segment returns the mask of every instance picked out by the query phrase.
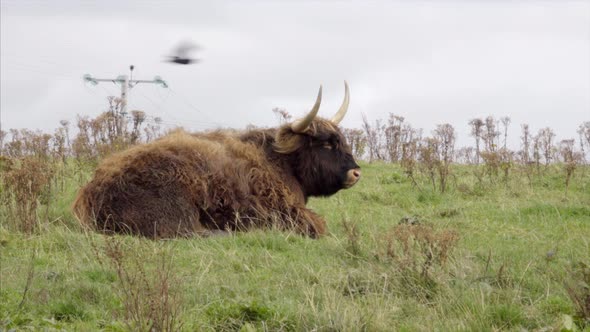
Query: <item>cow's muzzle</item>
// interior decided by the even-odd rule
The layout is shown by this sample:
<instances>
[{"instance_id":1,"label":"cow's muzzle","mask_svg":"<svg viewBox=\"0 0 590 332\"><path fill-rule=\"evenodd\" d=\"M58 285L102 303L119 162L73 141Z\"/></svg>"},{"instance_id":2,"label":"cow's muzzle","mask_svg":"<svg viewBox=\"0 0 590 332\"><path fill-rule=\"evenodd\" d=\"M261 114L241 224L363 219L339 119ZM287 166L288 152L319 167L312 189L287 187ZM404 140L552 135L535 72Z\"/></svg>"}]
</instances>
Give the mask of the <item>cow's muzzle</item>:
<instances>
[{"instance_id":1,"label":"cow's muzzle","mask_svg":"<svg viewBox=\"0 0 590 332\"><path fill-rule=\"evenodd\" d=\"M345 182L344 183L344 188L347 189L355 185L359 180L361 176L361 172L360 168L355 168L357 169L351 169L347 171L347 177Z\"/></svg>"}]
</instances>

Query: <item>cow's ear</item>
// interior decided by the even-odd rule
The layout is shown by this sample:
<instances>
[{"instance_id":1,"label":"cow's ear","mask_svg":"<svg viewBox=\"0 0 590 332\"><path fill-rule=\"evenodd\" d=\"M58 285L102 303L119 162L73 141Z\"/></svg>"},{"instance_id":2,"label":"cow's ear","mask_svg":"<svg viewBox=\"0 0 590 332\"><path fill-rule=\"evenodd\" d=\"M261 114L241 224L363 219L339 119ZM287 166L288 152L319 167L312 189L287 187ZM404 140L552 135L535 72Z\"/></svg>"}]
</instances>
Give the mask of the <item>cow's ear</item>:
<instances>
[{"instance_id":1,"label":"cow's ear","mask_svg":"<svg viewBox=\"0 0 590 332\"><path fill-rule=\"evenodd\" d=\"M305 146L305 142L301 141L304 139L304 135L296 134L291 131L290 127L287 126L280 128L275 137L274 148L275 151L282 154L288 154L293 152L299 149L300 147Z\"/></svg>"}]
</instances>

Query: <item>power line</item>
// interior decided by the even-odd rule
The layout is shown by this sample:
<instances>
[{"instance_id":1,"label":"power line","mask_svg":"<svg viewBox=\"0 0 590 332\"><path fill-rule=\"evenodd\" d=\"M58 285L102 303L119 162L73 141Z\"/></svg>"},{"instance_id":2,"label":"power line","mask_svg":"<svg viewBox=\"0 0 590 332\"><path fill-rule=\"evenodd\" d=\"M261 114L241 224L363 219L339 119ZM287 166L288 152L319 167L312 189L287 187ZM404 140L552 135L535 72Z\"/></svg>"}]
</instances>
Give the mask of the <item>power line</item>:
<instances>
[{"instance_id":1,"label":"power line","mask_svg":"<svg viewBox=\"0 0 590 332\"><path fill-rule=\"evenodd\" d=\"M58 73L54 71L49 71L45 68L37 66L32 66L28 64L16 63L3 63L2 65L3 69L30 72L40 74L47 76L51 76L63 79L70 79L75 77L77 75L71 74Z\"/></svg>"},{"instance_id":2,"label":"power line","mask_svg":"<svg viewBox=\"0 0 590 332\"><path fill-rule=\"evenodd\" d=\"M56 62L54 57L49 57L45 55L41 54L35 54L28 59L22 54L14 54L3 52L0 55L4 61L8 61L13 63L24 64L31 66L32 65L42 67L41 65L50 65L54 67L65 68L72 70L79 70L83 69L81 64L73 64L70 62L65 63L61 62ZM62 59L61 55L59 58Z\"/></svg>"},{"instance_id":3,"label":"power line","mask_svg":"<svg viewBox=\"0 0 590 332\"><path fill-rule=\"evenodd\" d=\"M169 93L174 95L188 107L196 111L205 117L209 121L198 121L187 119L181 119L166 112L162 105L158 103L144 93L140 91L137 92L152 104L155 108L154 110L159 113L162 112L165 118L169 118L176 123L173 124L178 125L184 125L189 124L196 125L200 127L207 128L214 126L222 127L225 124L217 122L211 120L201 109L197 107L186 98L171 88L168 88Z\"/></svg>"},{"instance_id":4,"label":"power line","mask_svg":"<svg viewBox=\"0 0 590 332\"><path fill-rule=\"evenodd\" d=\"M169 90L176 95L178 95L183 102L190 108L194 110L208 118L208 115L206 114L194 105L185 97L171 88Z\"/></svg>"}]
</instances>

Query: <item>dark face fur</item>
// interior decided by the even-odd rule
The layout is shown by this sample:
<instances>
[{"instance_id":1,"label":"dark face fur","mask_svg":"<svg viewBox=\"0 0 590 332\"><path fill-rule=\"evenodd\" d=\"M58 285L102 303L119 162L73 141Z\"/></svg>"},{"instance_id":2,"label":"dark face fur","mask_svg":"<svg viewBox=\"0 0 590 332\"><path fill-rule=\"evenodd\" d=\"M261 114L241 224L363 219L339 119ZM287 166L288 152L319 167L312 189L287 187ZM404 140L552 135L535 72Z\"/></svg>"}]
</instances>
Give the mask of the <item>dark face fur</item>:
<instances>
[{"instance_id":1,"label":"dark face fur","mask_svg":"<svg viewBox=\"0 0 590 332\"><path fill-rule=\"evenodd\" d=\"M289 153L295 175L303 187L306 196L329 196L340 190L352 187L360 179L360 168L353 158L350 148L338 127L329 121L321 119L315 119L308 131L302 134L290 132L282 138L288 138L297 145L297 149Z\"/></svg>"}]
</instances>

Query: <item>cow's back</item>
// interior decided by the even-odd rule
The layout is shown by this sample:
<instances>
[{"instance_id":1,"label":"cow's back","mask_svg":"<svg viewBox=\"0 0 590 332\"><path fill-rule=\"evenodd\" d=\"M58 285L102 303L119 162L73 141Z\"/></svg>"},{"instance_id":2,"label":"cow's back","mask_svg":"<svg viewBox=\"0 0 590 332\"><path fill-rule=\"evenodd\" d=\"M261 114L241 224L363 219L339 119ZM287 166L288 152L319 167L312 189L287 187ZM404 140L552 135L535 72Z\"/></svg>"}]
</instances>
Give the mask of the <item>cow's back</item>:
<instances>
[{"instance_id":1,"label":"cow's back","mask_svg":"<svg viewBox=\"0 0 590 332\"><path fill-rule=\"evenodd\" d=\"M150 237L170 237L203 233L217 229L234 229L268 221L278 209L295 204L295 199L273 165L267 161L261 148L241 140L233 133L216 132L198 135L190 135L184 132L177 132L151 143L138 146L106 158L98 167L93 178L79 193L74 205L74 212L81 221L107 233L125 233L138 234Z\"/></svg>"},{"instance_id":2,"label":"cow's back","mask_svg":"<svg viewBox=\"0 0 590 332\"><path fill-rule=\"evenodd\" d=\"M200 210L196 207L206 207L213 204L207 194L210 190L211 178L229 162L222 143L205 139L193 137L183 132L177 132L152 143L137 146L107 158L99 165L92 180L81 189L74 204L74 211L80 220L105 232L140 234L151 237L166 237L203 232L205 228L200 223Z\"/></svg>"}]
</instances>

